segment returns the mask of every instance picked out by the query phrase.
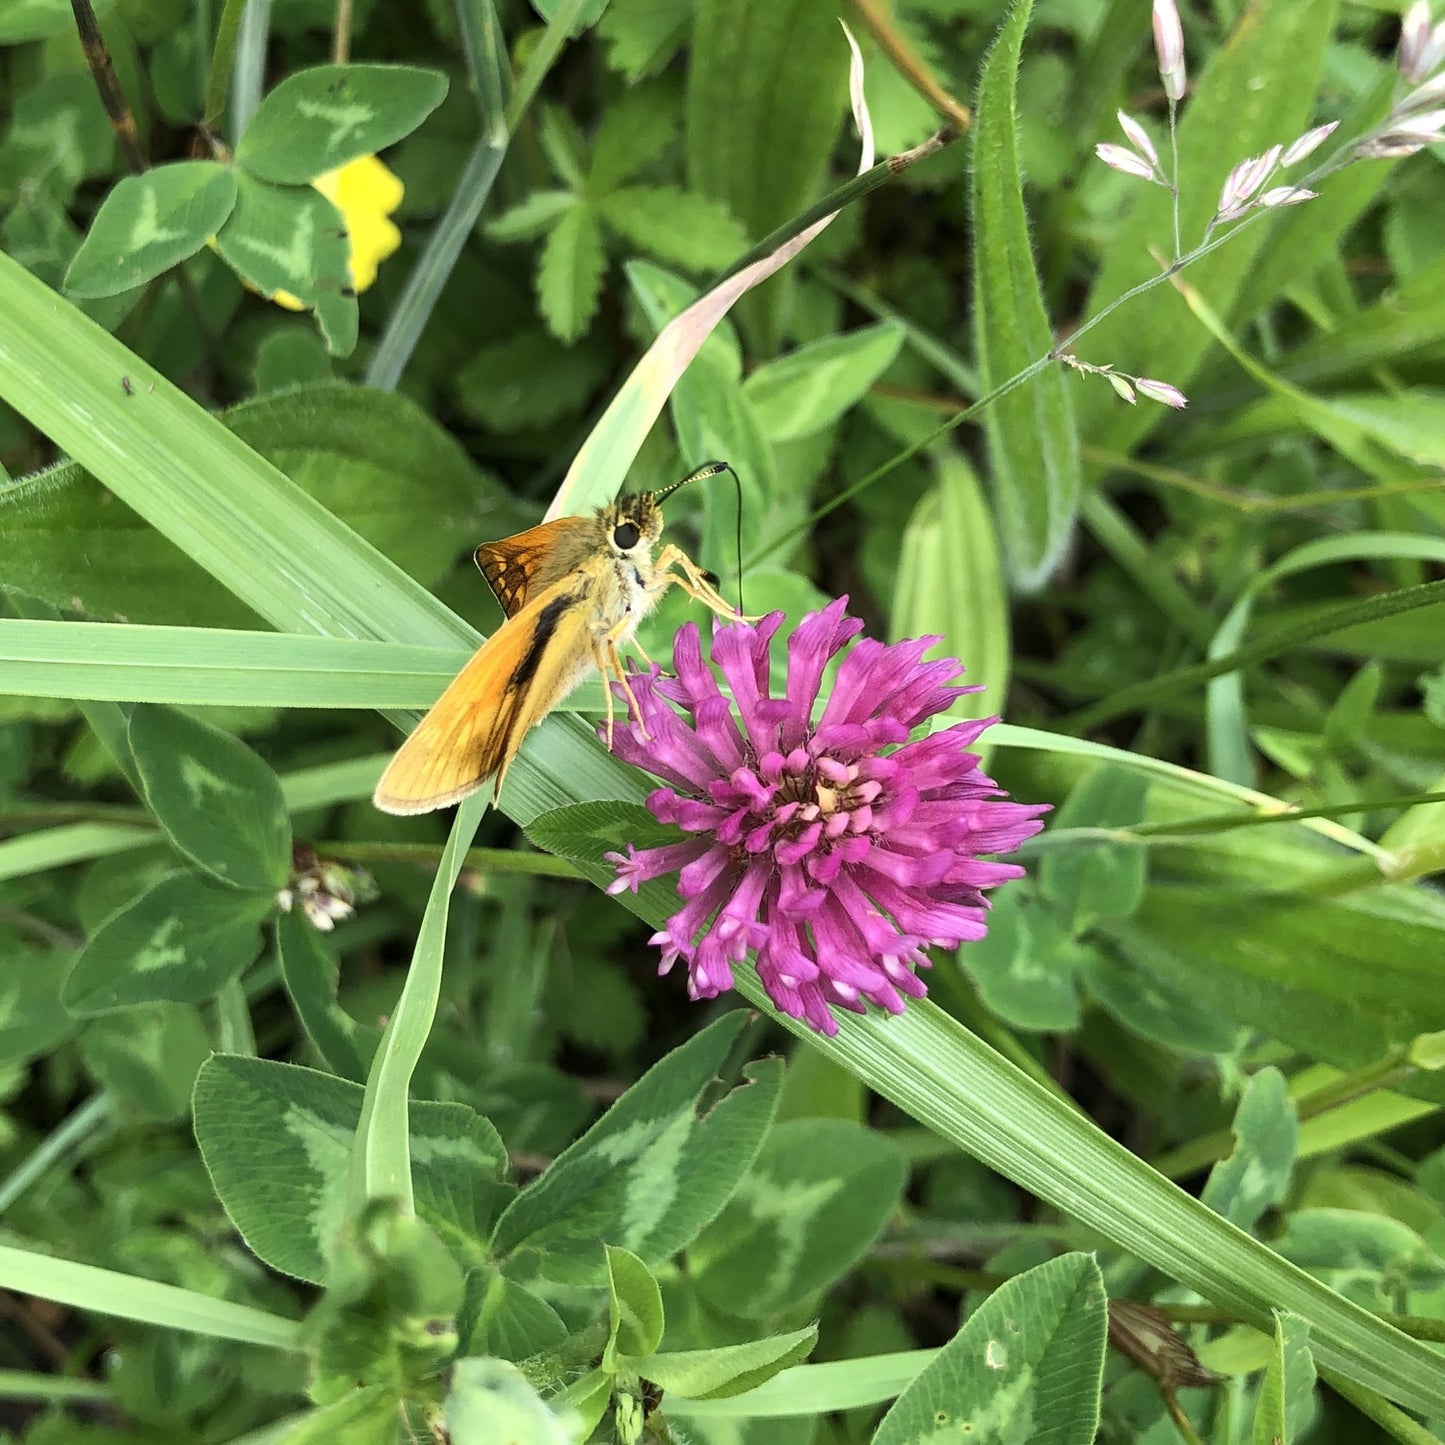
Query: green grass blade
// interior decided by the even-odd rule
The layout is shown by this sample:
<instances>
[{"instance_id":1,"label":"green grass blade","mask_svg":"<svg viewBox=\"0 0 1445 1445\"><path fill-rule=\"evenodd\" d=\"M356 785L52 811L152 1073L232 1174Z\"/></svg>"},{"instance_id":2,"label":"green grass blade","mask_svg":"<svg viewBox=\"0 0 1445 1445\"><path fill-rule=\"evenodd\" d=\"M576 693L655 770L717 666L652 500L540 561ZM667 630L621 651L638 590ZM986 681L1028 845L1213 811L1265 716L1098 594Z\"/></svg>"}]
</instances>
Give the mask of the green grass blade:
<instances>
[{"instance_id":1,"label":"green grass blade","mask_svg":"<svg viewBox=\"0 0 1445 1445\"><path fill-rule=\"evenodd\" d=\"M24 1399L58 1404L110 1401L111 1389L102 1382L17 1370L0 1370L0 1399Z\"/></svg>"},{"instance_id":2,"label":"green grass blade","mask_svg":"<svg viewBox=\"0 0 1445 1445\"><path fill-rule=\"evenodd\" d=\"M161 839L156 829L143 824L81 823L49 828L0 841L0 882L149 845ZM281 777L282 791L289 810L294 813L370 796L390 754L376 754L306 769Z\"/></svg>"},{"instance_id":3,"label":"green grass blade","mask_svg":"<svg viewBox=\"0 0 1445 1445\"><path fill-rule=\"evenodd\" d=\"M484 132L471 153L444 214L437 223L386 324L367 371L367 384L391 390L396 386L488 198L510 142L510 127L503 117L509 80L505 41L491 0L471 0L457 8L463 43Z\"/></svg>"},{"instance_id":4,"label":"green grass blade","mask_svg":"<svg viewBox=\"0 0 1445 1445\"><path fill-rule=\"evenodd\" d=\"M1011 9L985 62L979 85L973 159L971 205L974 228L974 318L981 385L988 391L1033 365L1051 351L1052 335L1036 270L1024 201L1015 112L1020 57L1032 0L1020 0ZM983 414L992 473L992 491L1004 558L1012 575L1026 588L1038 587L1054 567L1071 534L1082 482L1071 398L1061 366L1055 365L995 399Z\"/></svg>"},{"instance_id":5,"label":"green grass blade","mask_svg":"<svg viewBox=\"0 0 1445 1445\"><path fill-rule=\"evenodd\" d=\"M1356 560L1409 558L1445 563L1445 540L1402 533L1371 533L1309 542L1291 550L1271 566L1249 579L1246 587L1216 631L1206 654L1213 661L1240 647L1258 596L1283 578L1318 567ZM1244 783L1253 775L1241 673L1233 672L1209 681L1206 702L1206 731L1211 769L1217 776Z\"/></svg>"},{"instance_id":6,"label":"green grass blade","mask_svg":"<svg viewBox=\"0 0 1445 1445\"><path fill-rule=\"evenodd\" d=\"M476 643L476 635L430 594L270 465L170 382L12 260L0 252L0 395L159 530L279 629L445 646Z\"/></svg>"},{"instance_id":7,"label":"green grass blade","mask_svg":"<svg viewBox=\"0 0 1445 1445\"><path fill-rule=\"evenodd\" d=\"M1343 605L1279 628L1224 655L1199 664L1183 667L1123 688L1098 703L1085 708L1064 719L1064 725L1076 731L1086 731L1163 696L1191 690L1212 679L1299 649L1306 644L1353 626L1445 604L1445 580L1385 592L1363 602Z\"/></svg>"},{"instance_id":8,"label":"green grass blade","mask_svg":"<svg viewBox=\"0 0 1445 1445\"><path fill-rule=\"evenodd\" d=\"M97 1267L67 1261L0 1244L0 1286L78 1308L171 1329L286 1350L299 1349L299 1326L293 1321L253 1307Z\"/></svg>"},{"instance_id":9,"label":"green grass blade","mask_svg":"<svg viewBox=\"0 0 1445 1445\"><path fill-rule=\"evenodd\" d=\"M486 202L507 150L507 135L490 133L475 144L445 212L437 223L386 324L365 376L368 385L390 390L396 387Z\"/></svg>"},{"instance_id":10,"label":"green grass blade","mask_svg":"<svg viewBox=\"0 0 1445 1445\"><path fill-rule=\"evenodd\" d=\"M410 1164L409 1091L411 1079L434 1022L439 999L450 895L491 795L485 789L464 801L457 813L430 894L403 990L372 1062L353 1148L349 1193L349 1214L355 1219L366 1202L380 1198L400 1198L408 1212L414 1208Z\"/></svg>"},{"instance_id":11,"label":"green grass blade","mask_svg":"<svg viewBox=\"0 0 1445 1445\"><path fill-rule=\"evenodd\" d=\"M0 693L22 696L266 707L413 708L429 706L469 654L459 647L422 648L370 640L162 626L0 619Z\"/></svg>"},{"instance_id":12,"label":"green grass blade","mask_svg":"<svg viewBox=\"0 0 1445 1445\"><path fill-rule=\"evenodd\" d=\"M933 1348L791 1367L755 1388L736 1395L706 1400L692 1400L669 1396L668 1412L691 1418L729 1419L810 1416L880 1403L898 1396L941 1352Z\"/></svg>"},{"instance_id":13,"label":"green grass blade","mask_svg":"<svg viewBox=\"0 0 1445 1445\"><path fill-rule=\"evenodd\" d=\"M157 841L159 835L154 828L100 823L81 823L46 829L0 841L0 882L125 851Z\"/></svg>"}]
</instances>

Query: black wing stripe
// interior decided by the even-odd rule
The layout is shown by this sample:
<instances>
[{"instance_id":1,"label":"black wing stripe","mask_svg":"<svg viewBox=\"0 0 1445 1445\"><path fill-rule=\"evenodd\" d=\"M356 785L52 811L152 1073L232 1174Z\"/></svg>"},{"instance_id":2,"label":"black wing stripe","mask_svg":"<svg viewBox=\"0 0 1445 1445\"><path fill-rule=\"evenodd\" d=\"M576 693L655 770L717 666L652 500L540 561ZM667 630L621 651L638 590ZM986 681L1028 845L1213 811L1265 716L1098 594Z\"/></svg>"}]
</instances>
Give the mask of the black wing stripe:
<instances>
[{"instance_id":1,"label":"black wing stripe","mask_svg":"<svg viewBox=\"0 0 1445 1445\"><path fill-rule=\"evenodd\" d=\"M507 686L509 694L524 689L536 675L547 647L563 615L578 602L578 594L564 593L548 602L539 611L528 650L519 661Z\"/></svg>"}]
</instances>

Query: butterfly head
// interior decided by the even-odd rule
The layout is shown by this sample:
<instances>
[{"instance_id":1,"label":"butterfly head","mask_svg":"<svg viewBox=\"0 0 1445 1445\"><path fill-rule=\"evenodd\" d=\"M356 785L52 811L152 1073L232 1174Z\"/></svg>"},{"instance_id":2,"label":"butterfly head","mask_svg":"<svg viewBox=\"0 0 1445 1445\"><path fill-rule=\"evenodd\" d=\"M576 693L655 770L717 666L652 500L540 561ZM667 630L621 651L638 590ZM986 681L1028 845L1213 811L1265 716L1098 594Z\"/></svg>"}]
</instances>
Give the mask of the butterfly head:
<instances>
[{"instance_id":1,"label":"butterfly head","mask_svg":"<svg viewBox=\"0 0 1445 1445\"><path fill-rule=\"evenodd\" d=\"M621 497L615 504L602 509L600 514L607 546L620 557L632 557L638 553L650 555L663 529L663 518L657 495L652 493L638 493Z\"/></svg>"},{"instance_id":2,"label":"butterfly head","mask_svg":"<svg viewBox=\"0 0 1445 1445\"><path fill-rule=\"evenodd\" d=\"M623 497L611 507L603 509L602 516L609 530L611 546L625 555L641 544L649 550L654 546L663 528L661 505L663 501L684 486L731 469L726 462L711 461L698 468L680 481L655 492L631 494Z\"/></svg>"}]
</instances>

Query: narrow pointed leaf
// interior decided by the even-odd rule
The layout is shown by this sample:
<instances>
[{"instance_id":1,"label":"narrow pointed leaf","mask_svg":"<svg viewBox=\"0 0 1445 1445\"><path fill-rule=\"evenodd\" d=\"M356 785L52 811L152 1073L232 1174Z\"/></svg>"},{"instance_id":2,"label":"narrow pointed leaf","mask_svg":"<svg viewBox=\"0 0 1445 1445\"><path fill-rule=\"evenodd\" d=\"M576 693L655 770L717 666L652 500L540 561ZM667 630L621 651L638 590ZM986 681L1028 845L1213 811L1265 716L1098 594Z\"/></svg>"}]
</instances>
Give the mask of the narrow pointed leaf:
<instances>
[{"instance_id":1,"label":"narrow pointed leaf","mask_svg":"<svg viewBox=\"0 0 1445 1445\"><path fill-rule=\"evenodd\" d=\"M1003 383L1050 353L1053 341L1033 258L1018 150L1016 92L1019 62L1033 0L1017 0L986 60L979 85L973 173L975 327L981 383L985 390ZM991 470L991 485L1005 562L1018 585L1037 588L1051 572L1071 534L1081 482L1072 405L1063 369L1055 364L987 406L983 413Z\"/></svg>"}]
</instances>

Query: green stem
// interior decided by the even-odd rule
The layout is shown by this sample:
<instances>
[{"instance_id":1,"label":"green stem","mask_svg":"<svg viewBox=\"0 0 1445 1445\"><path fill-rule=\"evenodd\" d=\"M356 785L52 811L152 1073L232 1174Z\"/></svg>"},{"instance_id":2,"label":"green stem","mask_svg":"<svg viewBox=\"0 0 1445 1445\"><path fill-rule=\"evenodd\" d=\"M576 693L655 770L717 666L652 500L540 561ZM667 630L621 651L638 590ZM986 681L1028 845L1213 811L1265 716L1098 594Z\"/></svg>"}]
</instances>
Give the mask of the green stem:
<instances>
[{"instance_id":1,"label":"green stem","mask_svg":"<svg viewBox=\"0 0 1445 1445\"><path fill-rule=\"evenodd\" d=\"M243 6L239 34L234 47L234 60L232 68L231 117L230 133L233 142L239 139L260 104L264 79L271 0L247 0Z\"/></svg>"},{"instance_id":2,"label":"green stem","mask_svg":"<svg viewBox=\"0 0 1445 1445\"><path fill-rule=\"evenodd\" d=\"M493 125L497 117L504 115L510 88L510 69L504 36L491 0L453 0L464 58L483 126Z\"/></svg>"},{"instance_id":3,"label":"green stem","mask_svg":"<svg viewBox=\"0 0 1445 1445\"><path fill-rule=\"evenodd\" d=\"M855 9L899 75L913 89L953 128L962 133L972 124L971 112L945 89L894 23L886 8L876 0L853 0Z\"/></svg>"},{"instance_id":4,"label":"green stem","mask_svg":"<svg viewBox=\"0 0 1445 1445\"><path fill-rule=\"evenodd\" d=\"M395 389L483 208L506 153L507 135L493 133L476 142L446 210L435 226L388 319L365 376L367 385L389 390Z\"/></svg>"},{"instance_id":5,"label":"green stem","mask_svg":"<svg viewBox=\"0 0 1445 1445\"><path fill-rule=\"evenodd\" d=\"M56 1162L88 1136L112 1120L112 1104L108 1094L96 1094L45 1137L43 1142L4 1179L0 1181L0 1216Z\"/></svg>"},{"instance_id":6,"label":"green stem","mask_svg":"<svg viewBox=\"0 0 1445 1445\"><path fill-rule=\"evenodd\" d=\"M0 1399L43 1401L54 1404L63 1404L89 1402L103 1402L111 1399L110 1389L102 1382L17 1370L0 1370Z\"/></svg>"},{"instance_id":7,"label":"green stem","mask_svg":"<svg viewBox=\"0 0 1445 1445\"><path fill-rule=\"evenodd\" d=\"M780 551L819 520L883 478L1003 396L1018 388L1046 369L1121 306L1168 281L1271 213L1262 210L1242 218L1230 231L1207 240L1153 276L1126 291L1074 329L1044 355L921 438L829 500L792 528L778 534L744 564L751 569L773 553ZM827 200L774 233L718 279L724 279L802 229L811 220L855 198L852 187L874 175L878 167L832 194ZM888 167L902 158L895 157L881 164ZM881 186L887 175L874 183Z\"/></svg>"},{"instance_id":8,"label":"green stem","mask_svg":"<svg viewBox=\"0 0 1445 1445\"><path fill-rule=\"evenodd\" d=\"M1402 1445L1442 1445L1440 1439L1374 1390L1354 1382L1332 1370L1324 1369L1320 1373L1327 1385Z\"/></svg>"},{"instance_id":9,"label":"green stem","mask_svg":"<svg viewBox=\"0 0 1445 1445\"><path fill-rule=\"evenodd\" d=\"M514 133L546 75L555 61L588 0L564 0L547 26L540 41L534 49L504 114L504 123L508 134Z\"/></svg>"},{"instance_id":10,"label":"green stem","mask_svg":"<svg viewBox=\"0 0 1445 1445\"><path fill-rule=\"evenodd\" d=\"M1445 871L1445 843L1432 843L1396 850L1388 866L1374 860L1374 867L1366 867L1367 859L1352 860L1301 885L1304 892L1315 898L1336 898L1387 883L1406 883ZM1435 801L1435 795L1425 795L1420 801Z\"/></svg>"},{"instance_id":11,"label":"green stem","mask_svg":"<svg viewBox=\"0 0 1445 1445\"><path fill-rule=\"evenodd\" d=\"M1202 815L1196 818L1137 824L1117 835L1125 841L1150 840L1170 842L1193 835L1225 832L1239 829L1298 822L1315 818L1338 818L1360 813L1413 807L1418 805L1445 801L1445 792L1426 792L1399 795L1377 799L1359 799L1344 803L1308 808L1277 806L1273 811L1245 814L1236 812ZM1437 849L1395 850L1395 856L1408 871L1409 878L1438 870L1444 860ZM1434 865L1417 872L1421 853L1428 853ZM1398 874L1392 870L1391 880L1398 880Z\"/></svg>"},{"instance_id":12,"label":"green stem","mask_svg":"<svg viewBox=\"0 0 1445 1445\"><path fill-rule=\"evenodd\" d=\"M1181 1437L1190 1445L1202 1445L1202 1442L1175 1395L1169 1391L1161 1390L1161 1398L1165 1407Z\"/></svg>"},{"instance_id":13,"label":"green stem","mask_svg":"<svg viewBox=\"0 0 1445 1445\"><path fill-rule=\"evenodd\" d=\"M1374 1091L1390 1088L1417 1072L1416 1067L1393 1053L1371 1064L1344 1074L1294 1101L1298 1118L1302 1122L1348 1104ZM1168 1178L1176 1180L1186 1177L1229 1155L1234 1147L1234 1131L1225 1129L1198 1138L1152 1161L1152 1166Z\"/></svg>"},{"instance_id":14,"label":"green stem","mask_svg":"<svg viewBox=\"0 0 1445 1445\"><path fill-rule=\"evenodd\" d=\"M468 850L462 865L464 869L493 874L507 874L574 879L586 876L571 863L554 855L497 848L477 847ZM395 862L408 863L435 869L441 860L443 848L438 845L329 840L312 843L322 857L340 858L361 863Z\"/></svg>"},{"instance_id":15,"label":"green stem","mask_svg":"<svg viewBox=\"0 0 1445 1445\"><path fill-rule=\"evenodd\" d=\"M87 822L154 827L154 819L143 809L121 805L95 804L63 804L41 805L0 811L0 828L9 828L37 824L46 826Z\"/></svg>"},{"instance_id":16,"label":"green stem","mask_svg":"<svg viewBox=\"0 0 1445 1445\"><path fill-rule=\"evenodd\" d=\"M935 154L957 138L957 131L946 125L916 147L889 157L831 192L813 206L781 225L708 283L704 290L708 292L748 267L772 255L783 245L819 221L886 184L918 162Z\"/></svg>"},{"instance_id":17,"label":"green stem","mask_svg":"<svg viewBox=\"0 0 1445 1445\"><path fill-rule=\"evenodd\" d=\"M1279 629L1218 658L1175 670L1120 690L1111 697L1059 720L1057 727L1060 732L1085 733L1168 692L1192 689L1211 679L1291 651L1315 639L1358 624L1383 619L1445 601L1445 581L1437 581L1384 594L1364 601L1335 608L1322 616Z\"/></svg>"}]
</instances>

